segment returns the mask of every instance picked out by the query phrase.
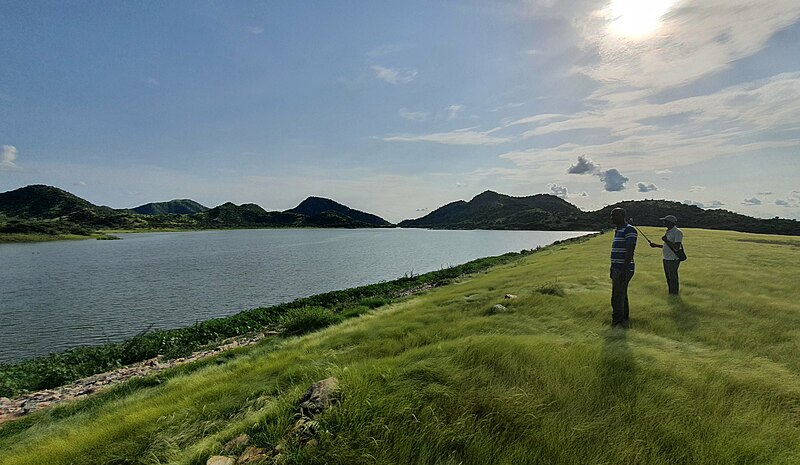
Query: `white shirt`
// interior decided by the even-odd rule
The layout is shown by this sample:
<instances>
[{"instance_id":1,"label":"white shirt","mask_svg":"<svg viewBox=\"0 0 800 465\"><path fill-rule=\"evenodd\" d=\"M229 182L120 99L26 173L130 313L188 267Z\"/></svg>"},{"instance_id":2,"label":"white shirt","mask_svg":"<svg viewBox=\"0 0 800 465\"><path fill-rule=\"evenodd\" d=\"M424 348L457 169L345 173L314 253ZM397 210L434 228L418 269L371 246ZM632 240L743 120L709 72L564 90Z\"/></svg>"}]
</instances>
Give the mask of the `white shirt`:
<instances>
[{"instance_id":1,"label":"white shirt","mask_svg":"<svg viewBox=\"0 0 800 465\"><path fill-rule=\"evenodd\" d=\"M683 233L678 227L674 227L666 231L666 238L670 241L674 243L683 243ZM678 260L678 257L665 242L662 249L663 259L666 260Z\"/></svg>"}]
</instances>

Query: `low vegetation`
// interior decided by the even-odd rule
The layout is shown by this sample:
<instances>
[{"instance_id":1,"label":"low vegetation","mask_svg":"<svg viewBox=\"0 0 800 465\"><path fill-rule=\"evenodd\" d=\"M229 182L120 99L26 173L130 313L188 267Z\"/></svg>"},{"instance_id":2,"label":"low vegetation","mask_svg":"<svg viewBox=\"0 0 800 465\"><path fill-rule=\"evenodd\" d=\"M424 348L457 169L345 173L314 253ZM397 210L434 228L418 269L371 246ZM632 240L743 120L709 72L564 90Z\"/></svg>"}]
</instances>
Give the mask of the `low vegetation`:
<instances>
[{"instance_id":1,"label":"low vegetation","mask_svg":"<svg viewBox=\"0 0 800 465\"><path fill-rule=\"evenodd\" d=\"M292 335L301 334L363 313L378 306L388 304L400 296L422 287L441 286L464 275L479 272L495 265L513 261L530 252L525 251L496 257L490 257L420 275L406 276L397 280L312 296L276 306L247 310L229 317L208 320L189 327L170 330L156 330L145 332L123 342L75 349L13 364L0 364L0 396L12 397L25 392L56 387L81 378L161 355L169 359L181 357L228 338L265 330L280 330Z\"/></svg>"},{"instance_id":2,"label":"low vegetation","mask_svg":"<svg viewBox=\"0 0 800 465\"><path fill-rule=\"evenodd\" d=\"M44 411L0 427L0 464L203 464L240 433L248 433L252 444L270 450L281 445L285 464L725 464L800 464L800 309L796 302L796 274L800 251L797 238L764 236L685 229L690 258L681 265L682 297L668 297L658 251L641 244L637 253L637 270L630 287L632 330L610 329L608 235L554 247L418 295L364 312L339 324L303 336L269 340L182 371L130 383L81 402ZM295 419L296 403L311 383L331 376L339 378L339 404L316 417L311 430L316 444L286 441ZM540 292L556 281L564 296ZM501 302L509 312L490 314L485 310Z\"/></svg>"}]
</instances>

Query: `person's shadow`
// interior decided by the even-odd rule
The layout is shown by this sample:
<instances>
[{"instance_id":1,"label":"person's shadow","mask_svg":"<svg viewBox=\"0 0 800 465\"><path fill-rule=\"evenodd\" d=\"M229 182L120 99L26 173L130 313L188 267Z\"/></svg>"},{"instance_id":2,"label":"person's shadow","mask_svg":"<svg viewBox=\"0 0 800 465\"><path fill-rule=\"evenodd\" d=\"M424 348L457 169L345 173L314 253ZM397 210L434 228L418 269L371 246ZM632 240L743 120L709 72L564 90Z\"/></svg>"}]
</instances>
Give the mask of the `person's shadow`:
<instances>
[{"instance_id":1,"label":"person's shadow","mask_svg":"<svg viewBox=\"0 0 800 465\"><path fill-rule=\"evenodd\" d=\"M627 330L611 328L605 336L598 367L598 385L596 389L596 409L605 410L619 406L623 406L627 409L632 409L635 403L638 390L635 361L627 340Z\"/></svg>"},{"instance_id":2,"label":"person's shadow","mask_svg":"<svg viewBox=\"0 0 800 465\"><path fill-rule=\"evenodd\" d=\"M698 310L696 306L687 303L683 301L681 295L671 295L668 302L671 310L670 315L676 327L681 334L686 334L694 329L698 322Z\"/></svg>"}]
</instances>

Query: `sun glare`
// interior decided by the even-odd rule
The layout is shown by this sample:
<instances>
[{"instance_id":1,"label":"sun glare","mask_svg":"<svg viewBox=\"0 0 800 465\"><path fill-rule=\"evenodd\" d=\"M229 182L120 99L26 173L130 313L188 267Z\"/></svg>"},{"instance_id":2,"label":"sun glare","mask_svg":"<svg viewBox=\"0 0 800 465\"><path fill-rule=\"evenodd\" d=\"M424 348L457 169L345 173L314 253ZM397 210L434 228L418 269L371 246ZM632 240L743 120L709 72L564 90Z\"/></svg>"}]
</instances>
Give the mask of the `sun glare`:
<instances>
[{"instance_id":1,"label":"sun glare","mask_svg":"<svg viewBox=\"0 0 800 465\"><path fill-rule=\"evenodd\" d=\"M669 10L676 0L612 0L608 8L609 29L617 36L633 39L643 39L654 33L661 25L661 19Z\"/></svg>"}]
</instances>

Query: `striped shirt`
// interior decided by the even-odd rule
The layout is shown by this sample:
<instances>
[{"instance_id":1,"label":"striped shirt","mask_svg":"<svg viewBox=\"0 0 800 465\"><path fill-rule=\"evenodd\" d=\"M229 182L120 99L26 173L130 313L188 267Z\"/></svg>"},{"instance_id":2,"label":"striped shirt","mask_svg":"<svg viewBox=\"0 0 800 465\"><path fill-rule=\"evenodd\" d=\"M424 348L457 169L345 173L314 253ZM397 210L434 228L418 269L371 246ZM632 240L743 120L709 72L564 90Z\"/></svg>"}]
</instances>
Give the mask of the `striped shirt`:
<instances>
[{"instance_id":1,"label":"striped shirt","mask_svg":"<svg viewBox=\"0 0 800 465\"><path fill-rule=\"evenodd\" d=\"M635 248L637 237L637 233L634 227L628 224L627 223L624 227L616 229L612 244L611 255L611 269L622 269L624 266L627 246L632 246ZM635 269L635 265L632 257L628 270L632 273Z\"/></svg>"}]
</instances>

